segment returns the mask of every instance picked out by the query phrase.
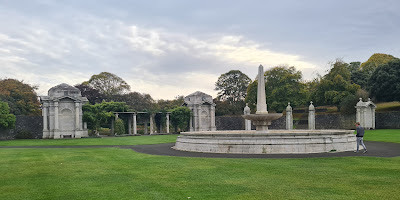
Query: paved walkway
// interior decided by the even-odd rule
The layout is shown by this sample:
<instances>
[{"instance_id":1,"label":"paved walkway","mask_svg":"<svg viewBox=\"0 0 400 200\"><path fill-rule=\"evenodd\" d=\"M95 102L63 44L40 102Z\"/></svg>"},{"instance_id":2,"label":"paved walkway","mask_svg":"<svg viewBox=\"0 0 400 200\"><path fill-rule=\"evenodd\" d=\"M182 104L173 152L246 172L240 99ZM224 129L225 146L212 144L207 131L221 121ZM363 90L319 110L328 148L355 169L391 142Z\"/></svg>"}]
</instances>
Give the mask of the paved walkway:
<instances>
[{"instance_id":1,"label":"paved walkway","mask_svg":"<svg viewBox=\"0 0 400 200\"><path fill-rule=\"evenodd\" d=\"M111 146L103 145L71 146L0 146L0 148L118 148L131 149L137 152L154 155L172 156L189 157L223 158L306 158L329 157L339 157L360 156L383 157L393 157L400 156L400 144L396 143L376 142L368 141L364 141L364 142L368 149L368 152L364 154L361 150L359 153L349 152L327 153L305 154L218 154L210 153L188 152L180 151L172 149L174 143L159 144L147 145L137 145L133 146L127 145L109 145Z\"/></svg>"}]
</instances>

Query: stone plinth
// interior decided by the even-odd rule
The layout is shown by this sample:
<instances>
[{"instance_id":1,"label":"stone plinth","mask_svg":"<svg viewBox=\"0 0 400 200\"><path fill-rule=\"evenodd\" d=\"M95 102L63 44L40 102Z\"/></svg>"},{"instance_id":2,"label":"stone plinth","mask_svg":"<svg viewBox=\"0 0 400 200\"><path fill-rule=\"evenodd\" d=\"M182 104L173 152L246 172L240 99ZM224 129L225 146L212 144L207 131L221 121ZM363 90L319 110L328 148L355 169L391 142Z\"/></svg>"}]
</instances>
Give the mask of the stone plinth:
<instances>
[{"instance_id":1,"label":"stone plinth","mask_svg":"<svg viewBox=\"0 0 400 200\"><path fill-rule=\"evenodd\" d=\"M354 151L356 146L356 138L352 130L270 130L269 133L259 133L255 131L220 131L198 132L183 132L177 139L174 149L185 151L201 152L208 153L221 153L244 154L301 154L314 153L335 152Z\"/></svg>"}]
</instances>

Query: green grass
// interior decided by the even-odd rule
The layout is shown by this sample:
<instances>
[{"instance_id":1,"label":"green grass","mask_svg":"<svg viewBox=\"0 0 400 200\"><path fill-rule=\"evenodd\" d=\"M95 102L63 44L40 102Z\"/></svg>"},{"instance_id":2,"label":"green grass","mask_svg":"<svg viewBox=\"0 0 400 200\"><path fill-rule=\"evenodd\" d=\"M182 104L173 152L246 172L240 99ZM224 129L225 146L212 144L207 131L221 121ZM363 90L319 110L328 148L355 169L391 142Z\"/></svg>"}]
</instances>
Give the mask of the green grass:
<instances>
[{"instance_id":1,"label":"green grass","mask_svg":"<svg viewBox=\"0 0 400 200\"><path fill-rule=\"evenodd\" d=\"M138 136L116 137L94 138L68 139L39 139L41 140L33 139L9 140L4 141L0 141L0 146L51 146L55 145L66 146L71 146L94 145L132 145L151 144L168 143L172 143L176 141L177 135L165 135L151 136L147 135L145 136Z\"/></svg>"},{"instance_id":2,"label":"green grass","mask_svg":"<svg viewBox=\"0 0 400 200\"><path fill-rule=\"evenodd\" d=\"M137 153L128 149L109 148L111 149L99 148L101 149L0 149L0 199L154 199L211 199L360 199L391 199L400 197L399 187L400 183L400 157L390 158L354 157L330 158L296 159L227 159L156 156Z\"/></svg>"},{"instance_id":3,"label":"green grass","mask_svg":"<svg viewBox=\"0 0 400 200\"><path fill-rule=\"evenodd\" d=\"M208 199L366 199L399 199L400 193L400 157L391 158L363 157L311 158L297 159L229 159L176 157L148 155L135 152L129 149L110 148L48 149L24 149L9 148L0 150L0 199L138 199ZM129 145L174 142L177 135L152 136L53 140L24 140L0 141L0 145L33 145ZM400 130L373 130L365 133L365 140L376 141L399 142Z\"/></svg>"},{"instance_id":4,"label":"green grass","mask_svg":"<svg viewBox=\"0 0 400 200\"><path fill-rule=\"evenodd\" d=\"M367 130L365 131L364 140L368 141L372 141L387 142L400 143L400 129L379 129L377 130Z\"/></svg>"},{"instance_id":5,"label":"green grass","mask_svg":"<svg viewBox=\"0 0 400 200\"><path fill-rule=\"evenodd\" d=\"M385 111L400 111L400 102L396 101L392 102L377 103L376 106L377 106L376 111L380 112Z\"/></svg>"}]
</instances>

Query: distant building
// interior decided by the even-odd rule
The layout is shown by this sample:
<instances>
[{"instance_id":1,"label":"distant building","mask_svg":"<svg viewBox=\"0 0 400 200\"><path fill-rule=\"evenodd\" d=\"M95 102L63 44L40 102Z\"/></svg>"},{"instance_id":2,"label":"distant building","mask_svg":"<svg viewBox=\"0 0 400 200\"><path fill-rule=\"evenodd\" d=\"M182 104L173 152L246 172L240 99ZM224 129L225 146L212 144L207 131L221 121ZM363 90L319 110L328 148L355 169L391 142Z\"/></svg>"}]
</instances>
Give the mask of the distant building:
<instances>
[{"instance_id":1,"label":"distant building","mask_svg":"<svg viewBox=\"0 0 400 200\"><path fill-rule=\"evenodd\" d=\"M88 101L86 97L82 97L80 90L74 87L64 83L51 88L48 92L48 96L41 96L40 101L42 104L43 126L43 138L53 138L55 139L68 137L75 138L88 137L88 132L82 121L82 105Z\"/></svg>"},{"instance_id":2,"label":"distant building","mask_svg":"<svg viewBox=\"0 0 400 200\"><path fill-rule=\"evenodd\" d=\"M375 129L375 112L376 106L368 97L368 101L367 102L363 102L361 97L358 103L357 103L355 107L356 109L356 121L359 122L360 122L361 126L367 129Z\"/></svg>"},{"instance_id":3,"label":"distant building","mask_svg":"<svg viewBox=\"0 0 400 200\"><path fill-rule=\"evenodd\" d=\"M190 131L214 131L216 130L215 123L215 105L213 102L212 96L209 95L199 91L196 92L189 95L184 98L184 103L183 105L188 107L192 111L192 115L190 119Z\"/></svg>"}]
</instances>

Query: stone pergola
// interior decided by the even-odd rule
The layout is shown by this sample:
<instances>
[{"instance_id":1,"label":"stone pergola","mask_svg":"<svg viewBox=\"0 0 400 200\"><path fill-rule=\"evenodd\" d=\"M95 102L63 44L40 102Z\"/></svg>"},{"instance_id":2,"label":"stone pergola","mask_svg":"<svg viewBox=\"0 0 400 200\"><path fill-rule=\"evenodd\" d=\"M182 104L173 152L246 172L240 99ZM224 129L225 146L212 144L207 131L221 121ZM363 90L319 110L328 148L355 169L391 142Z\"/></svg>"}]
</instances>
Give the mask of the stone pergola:
<instances>
[{"instance_id":1,"label":"stone pergola","mask_svg":"<svg viewBox=\"0 0 400 200\"><path fill-rule=\"evenodd\" d=\"M131 135L136 135L137 133L137 116L140 114L147 114L147 112L114 112L115 116L114 122L112 124L112 134L114 134L114 123L119 117L119 115L127 115L128 121L128 134ZM154 114L150 114L149 120L150 124L150 134L154 134L154 118L156 114L163 114L160 112ZM169 123L170 125L169 118L170 112L167 112L166 115L166 133L169 133ZM145 134L147 134L147 120L144 124L145 129ZM162 124L160 124L160 130L162 130Z\"/></svg>"}]
</instances>

